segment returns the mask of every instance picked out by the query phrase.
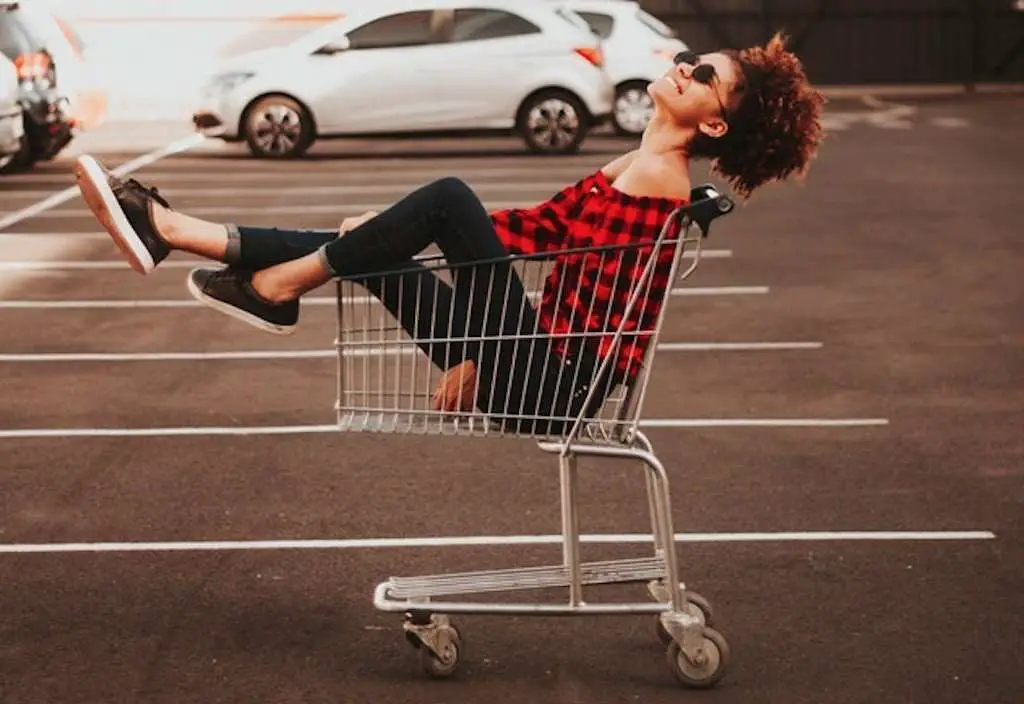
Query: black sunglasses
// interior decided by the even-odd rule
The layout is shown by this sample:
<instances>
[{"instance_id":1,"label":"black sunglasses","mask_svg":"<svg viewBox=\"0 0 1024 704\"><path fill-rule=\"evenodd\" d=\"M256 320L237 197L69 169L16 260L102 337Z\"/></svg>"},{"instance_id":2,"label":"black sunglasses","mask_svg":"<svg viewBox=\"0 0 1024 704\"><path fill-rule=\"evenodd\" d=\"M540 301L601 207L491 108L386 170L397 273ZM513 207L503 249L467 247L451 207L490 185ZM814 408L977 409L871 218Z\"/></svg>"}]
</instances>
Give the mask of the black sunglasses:
<instances>
[{"instance_id":1,"label":"black sunglasses","mask_svg":"<svg viewBox=\"0 0 1024 704\"><path fill-rule=\"evenodd\" d=\"M703 84L710 85L717 77L717 73L714 65L701 63L700 55L693 51L688 50L677 53L674 58L674 64L678 66L685 63L694 67L691 73L693 79Z\"/></svg>"},{"instance_id":2,"label":"black sunglasses","mask_svg":"<svg viewBox=\"0 0 1024 704\"><path fill-rule=\"evenodd\" d=\"M720 108L722 118L728 123L727 113L718 92L713 84L720 82L714 65L701 63L700 55L691 50L678 52L674 58L674 65L686 64L693 67L690 74L692 79L709 87L714 94Z\"/></svg>"}]
</instances>

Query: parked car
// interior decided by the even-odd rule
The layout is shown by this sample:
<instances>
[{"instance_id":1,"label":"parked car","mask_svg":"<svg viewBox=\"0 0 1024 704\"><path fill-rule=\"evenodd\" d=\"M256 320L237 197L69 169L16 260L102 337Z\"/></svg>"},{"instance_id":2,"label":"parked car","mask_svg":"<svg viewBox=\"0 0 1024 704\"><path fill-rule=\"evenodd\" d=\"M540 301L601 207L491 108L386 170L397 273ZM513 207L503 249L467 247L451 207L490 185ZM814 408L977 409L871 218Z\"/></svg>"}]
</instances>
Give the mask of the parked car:
<instances>
[{"instance_id":1,"label":"parked car","mask_svg":"<svg viewBox=\"0 0 1024 704\"><path fill-rule=\"evenodd\" d=\"M51 159L70 143L76 133L76 121L71 112L71 104L64 83L72 83L76 70L66 38L50 15L36 6L24 6L20 3L0 0L0 52L14 63L18 77L20 98L24 119L24 133L18 154L3 168L10 171L29 167L37 161Z\"/></svg>"},{"instance_id":2,"label":"parked car","mask_svg":"<svg viewBox=\"0 0 1024 704\"><path fill-rule=\"evenodd\" d=\"M577 151L591 128L609 118L615 91L605 71L599 42L578 15L544 0L392 0L386 3L358 3L343 18L286 45L244 55L226 62L207 83L192 121L199 132L228 141L245 141L253 154L262 157L297 157L319 139L349 136L498 132L518 134L531 151L553 155Z\"/></svg>"},{"instance_id":3,"label":"parked car","mask_svg":"<svg viewBox=\"0 0 1024 704\"><path fill-rule=\"evenodd\" d=\"M601 38L606 70L615 86L616 94L611 124L620 135L638 136L643 132L653 113L653 103L646 89L648 84L665 73L672 64L673 56L688 48L673 29L640 7L639 3L628 0L566 0L567 4L590 25L595 34Z\"/></svg>"},{"instance_id":4,"label":"parked car","mask_svg":"<svg viewBox=\"0 0 1024 704\"><path fill-rule=\"evenodd\" d=\"M16 68L13 62L0 54L0 170L7 166L19 153L24 132L23 113L20 101L19 81Z\"/></svg>"}]
</instances>

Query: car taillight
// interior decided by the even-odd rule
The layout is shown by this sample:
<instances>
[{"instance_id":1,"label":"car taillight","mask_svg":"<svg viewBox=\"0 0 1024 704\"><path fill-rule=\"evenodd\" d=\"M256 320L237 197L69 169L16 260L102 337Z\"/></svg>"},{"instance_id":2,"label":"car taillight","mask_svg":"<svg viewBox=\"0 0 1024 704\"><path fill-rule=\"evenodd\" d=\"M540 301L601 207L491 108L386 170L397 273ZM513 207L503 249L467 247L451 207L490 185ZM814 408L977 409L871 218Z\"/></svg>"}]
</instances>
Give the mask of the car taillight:
<instances>
[{"instance_id":1,"label":"car taillight","mask_svg":"<svg viewBox=\"0 0 1024 704\"><path fill-rule=\"evenodd\" d=\"M18 56L14 62L16 67L18 76L20 81L32 80L47 77L51 69L52 65L51 59L47 54L39 52L30 52Z\"/></svg>"},{"instance_id":2,"label":"car taillight","mask_svg":"<svg viewBox=\"0 0 1024 704\"><path fill-rule=\"evenodd\" d=\"M599 48L593 47L577 47L574 51L594 66L599 68L603 66L604 62L603 53Z\"/></svg>"}]
</instances>

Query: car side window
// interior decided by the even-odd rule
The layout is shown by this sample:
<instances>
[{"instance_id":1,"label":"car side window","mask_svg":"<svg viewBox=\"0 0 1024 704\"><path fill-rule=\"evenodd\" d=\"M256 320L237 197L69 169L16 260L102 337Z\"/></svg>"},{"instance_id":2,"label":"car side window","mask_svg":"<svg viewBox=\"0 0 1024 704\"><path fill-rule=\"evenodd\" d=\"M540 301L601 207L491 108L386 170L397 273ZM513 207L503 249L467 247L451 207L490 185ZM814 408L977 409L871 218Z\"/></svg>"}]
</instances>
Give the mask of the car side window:
<instances>
[{"instance_id":1,"label":"car side window","mask_svg":"<svg viewBox=\"0 0 1024 704\"><path fill-rule=\"evenodd\" d=\"M450 41L454 42L475 41L540 33L541 29L531 22L520 16L509 12L491 9L455 9Z\"/></svg>"},{"instance_id":2,"label":"car side window","mask_svg":"<svg viewBox=\"0 0 1024 704\"><path fill-rule=\"evenodd\" d=\"M614 18L610 15L594 12L576 11L587 23L590 27L593 33L604 39L611 37L614 25Z\"/></svg>"},{"instance_id":3,"label":"car side window","mask_svg":"<svg viewBox=\"0 0 1024 704\"><path fill-rule=\"evenodd\" d=\"M431 43L433 39L431 11L413 11L386 16L372 21L347 33L352 50L423 45Z\"/></svg>"}]
</instances>

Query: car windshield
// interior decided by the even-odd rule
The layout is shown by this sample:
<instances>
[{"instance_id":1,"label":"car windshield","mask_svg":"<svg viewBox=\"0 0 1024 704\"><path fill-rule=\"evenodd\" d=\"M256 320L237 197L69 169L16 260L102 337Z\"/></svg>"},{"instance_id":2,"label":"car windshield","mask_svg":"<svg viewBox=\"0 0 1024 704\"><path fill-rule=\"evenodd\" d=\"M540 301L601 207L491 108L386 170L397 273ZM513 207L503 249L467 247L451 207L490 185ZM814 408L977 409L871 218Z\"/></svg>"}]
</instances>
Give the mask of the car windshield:
<instances>
[{"instance_id":1,"label":"car windshield","mask_svg":"<svg viewBox=\"0 0 1024 704\"><path fill-rule=\"evenodd\" d=\"M231 40L220 51L221 56L228 58L265 50L290 46L335 21L334 17L312 17L308 19L285 21L275 20L263 21L257 26Z\"/></svg>"}]
</instances>

